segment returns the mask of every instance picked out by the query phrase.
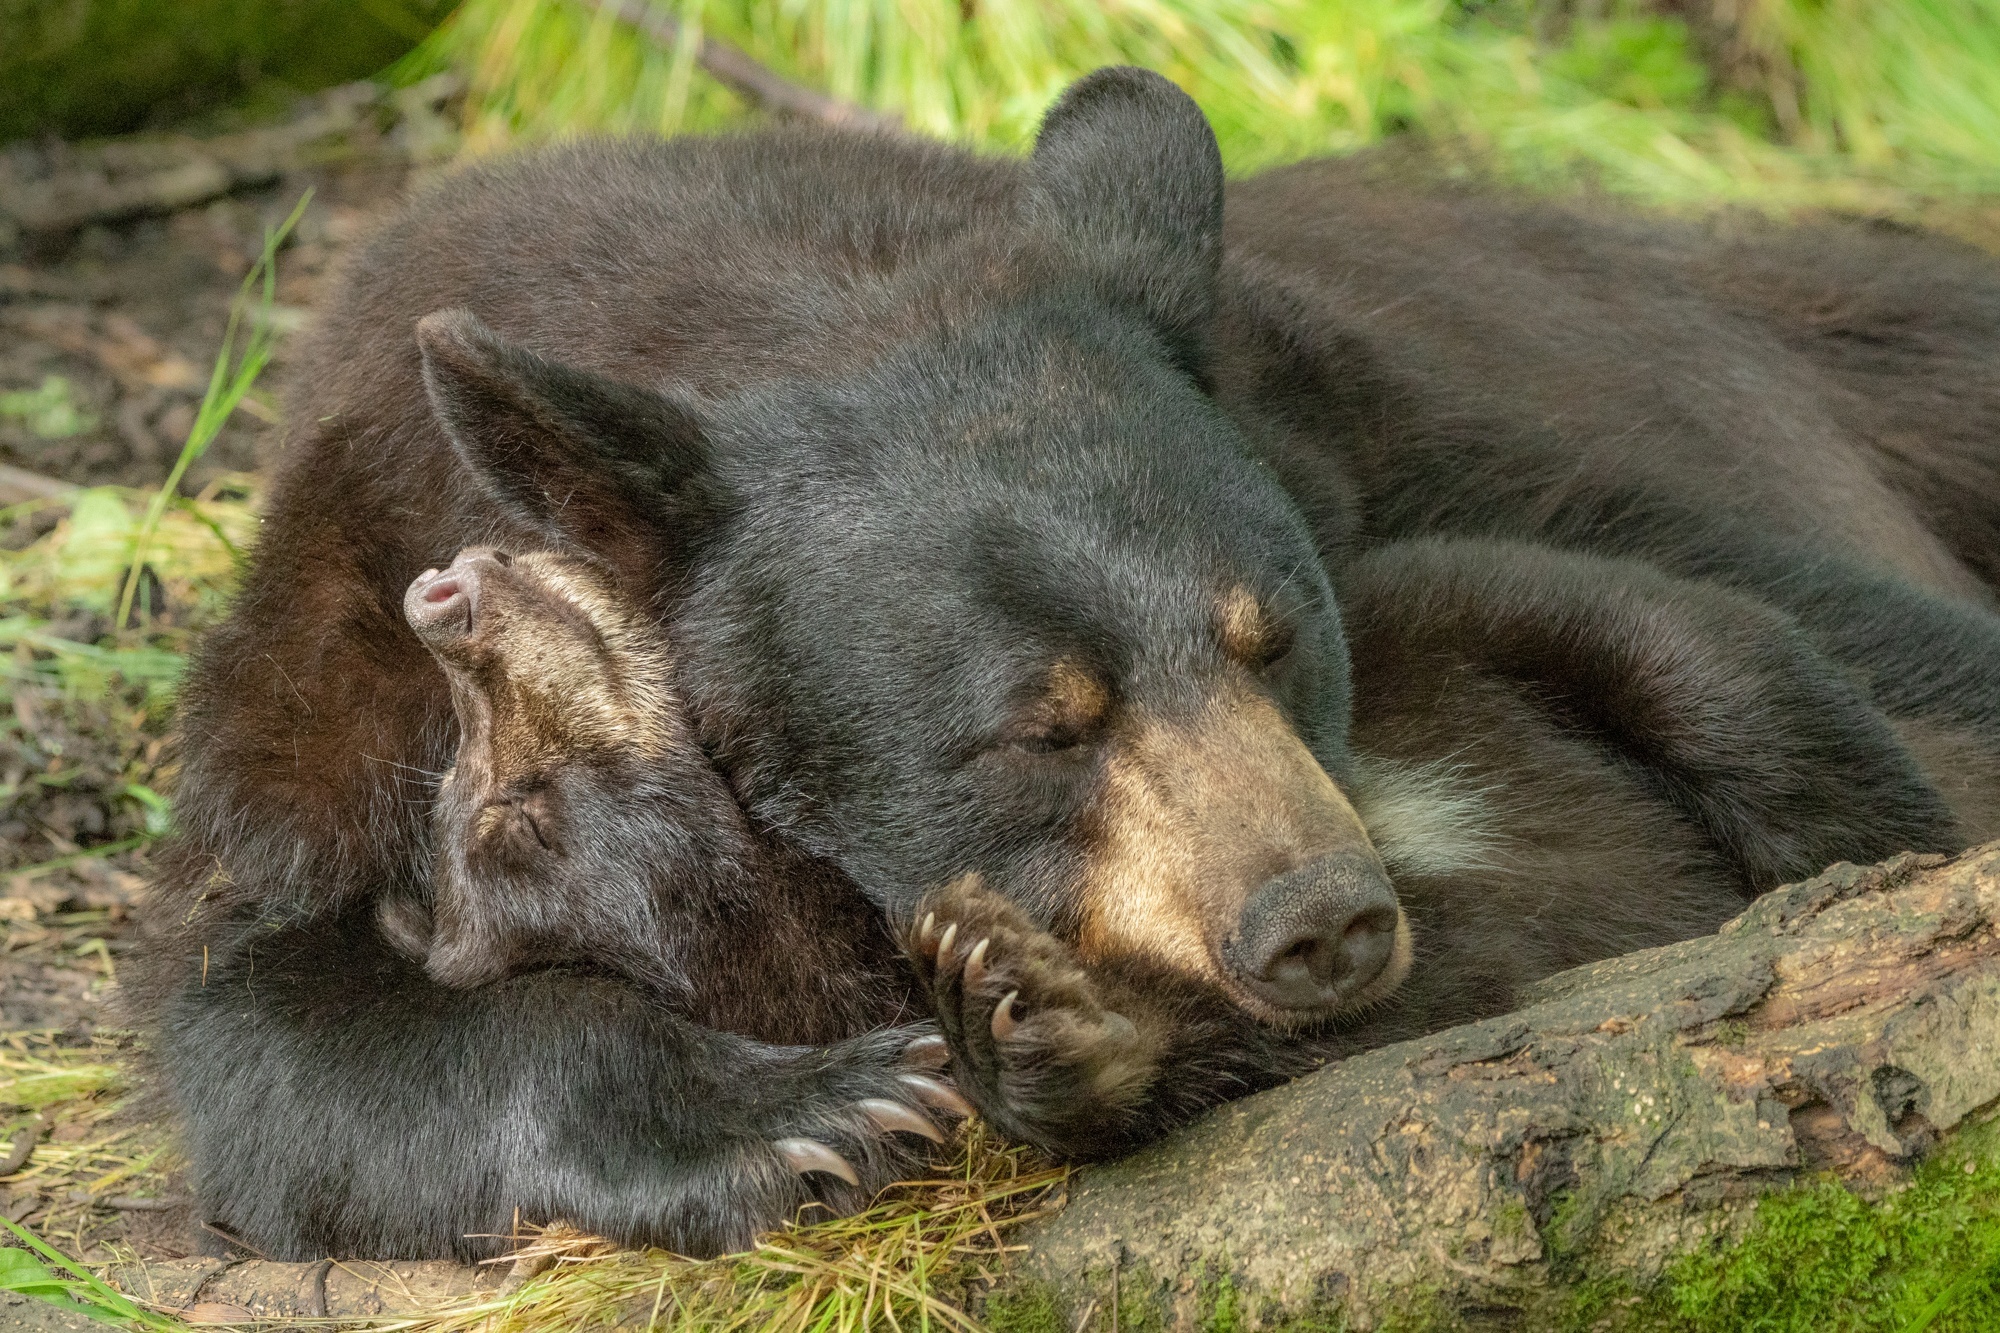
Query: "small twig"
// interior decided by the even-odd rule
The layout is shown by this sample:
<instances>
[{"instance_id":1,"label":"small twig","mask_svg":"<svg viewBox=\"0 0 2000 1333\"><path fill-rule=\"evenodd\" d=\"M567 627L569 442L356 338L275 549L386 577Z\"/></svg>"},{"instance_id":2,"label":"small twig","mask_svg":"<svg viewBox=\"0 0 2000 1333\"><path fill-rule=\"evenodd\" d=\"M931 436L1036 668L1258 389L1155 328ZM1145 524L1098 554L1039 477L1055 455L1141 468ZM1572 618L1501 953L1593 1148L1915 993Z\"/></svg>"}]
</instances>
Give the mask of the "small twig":
<instances>
[{"instance_id":1,"label":"small twig","mask_svg":"<svg viewBox=\"0 0 2000 1333\"><path fill-rule=\"evenodd\" d=\"M46 1118L38 1114L34 1116L18 1131L18 1135L4 1158L0 1158L0 1176L12 1175L24 1168L48 1125Z\"/></svg>"},{"instance_id":2,"label":"small twig","mask_svg":"<svg viewBox=\"0 0 2000 1333\"><path fill-rule=\"evenodd\" d=\"M271 1261L270 1255L250 1244L228 1228L209 1220L203 1220L198 1224L201 1228L222 1239L229 1244L245 1251L259 1259Z\"/></svg>"},{"instance_id":3,"label":"small twig","mask_svg":"<svg viewBox=\"0 0 2000 1333\"><path fill-rule=\"evenodd\" d=\"M310 1312L311 1317L323 1319L328 1318L330 1314L327 1289L330 1276L335 1260L328 1258L314 1266L313 1281L313 1304Z\"/></svg>"},{"instance_id":4,"label":"small twig","mask_svg":"<svg viewBox=\"0 0 2000 1333\"><path fill-rule=\"evenodd\" d=\"M737 47L703 34L694 39L693 60L714 78L772 112L837 127L891 134L903 133L900 117L881 114L828 96L785 79ZM680 22L646 0L591 0L597 9L632 27L662 47L674 47L684 39Z\"/></svg>"},{"instance_id":5,"label":"small twig","mask_svg":"<svg viewBox=\"0 0 2000 1333\"><path fill-rule=\"evenodd\" d=\"M155 835L142 834L131 837L71 852L40 862L5 872L5 878L12 880L25 880L87 861L105 858L140 847L152 841Z\"/></svg>"},{"instance_id":6,"label":"small twig","mask_svg":"<svg viewBox=\"0 0 2000 1333\"><path fill-rule=\"evenodd\" d=\"M116 1211L131 1212L160 1212L169 1211L189 1201L178 1197L144 1197L124 1195L96 1197L86 1190L78 1189L69 1192L70 1202L87 1204Z\"/></svg>"}]
</instances>

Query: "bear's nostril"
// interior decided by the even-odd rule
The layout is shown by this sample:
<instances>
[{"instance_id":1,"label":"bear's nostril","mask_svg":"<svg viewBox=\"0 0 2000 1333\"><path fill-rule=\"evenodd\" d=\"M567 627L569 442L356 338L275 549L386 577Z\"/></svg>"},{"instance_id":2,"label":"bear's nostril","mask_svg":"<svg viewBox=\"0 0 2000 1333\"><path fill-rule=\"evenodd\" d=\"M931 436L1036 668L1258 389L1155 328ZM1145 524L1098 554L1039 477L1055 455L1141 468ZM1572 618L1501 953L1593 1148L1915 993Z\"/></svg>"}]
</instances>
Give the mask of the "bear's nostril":
<instances>
[{"instance_id":1,"label":"bear's nostril","mask_svg":"<svg viewBox=\"0 0 2000 1333\"><path fill-rule=\"evenodd\" d=\"M1280 953L1265 974L1268 980L1302 981L1322 988L1329 984L1333 976L1338 949L1332 942L1316 936L1302 939Z\"/></svg>"},{"instance_id":2,"label":"bear's nostril","mask_svg":"<svg viewBox=\"0 0 2000 1333\"><path fill-rule=\"evenodd\" d=\"M462 589L456 579L441 579L422 590L422 600L427 603L435 604L445 602L458 595Z\"/></svg>"}]
</instances>

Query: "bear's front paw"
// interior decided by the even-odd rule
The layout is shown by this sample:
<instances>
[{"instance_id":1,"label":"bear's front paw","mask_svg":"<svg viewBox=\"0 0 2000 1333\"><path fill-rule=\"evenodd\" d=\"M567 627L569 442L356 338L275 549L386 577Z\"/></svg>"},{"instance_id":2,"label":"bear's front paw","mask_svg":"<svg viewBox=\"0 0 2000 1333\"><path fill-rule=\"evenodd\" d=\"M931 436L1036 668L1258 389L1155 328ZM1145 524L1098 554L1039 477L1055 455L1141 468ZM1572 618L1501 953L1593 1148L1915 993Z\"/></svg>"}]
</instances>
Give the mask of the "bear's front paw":
<instances>
[{"instance_id":1,"label":"bear's front paw","mask_svg":"<svg viewBox=\"0 0 2000 1333\"><path fill-rule=\"evenodd\" d=\"M1108 1007L1070 947L1038 927L1008 900L985 889L977 875L968 875L925 899L905 940L952 1056L955 1081L982 1114L1003 1134L1069 1157L1094 1156L1117 1147L1157 1075L1157 1051L1130 1019Z\"/></svg>"}]
</instances>

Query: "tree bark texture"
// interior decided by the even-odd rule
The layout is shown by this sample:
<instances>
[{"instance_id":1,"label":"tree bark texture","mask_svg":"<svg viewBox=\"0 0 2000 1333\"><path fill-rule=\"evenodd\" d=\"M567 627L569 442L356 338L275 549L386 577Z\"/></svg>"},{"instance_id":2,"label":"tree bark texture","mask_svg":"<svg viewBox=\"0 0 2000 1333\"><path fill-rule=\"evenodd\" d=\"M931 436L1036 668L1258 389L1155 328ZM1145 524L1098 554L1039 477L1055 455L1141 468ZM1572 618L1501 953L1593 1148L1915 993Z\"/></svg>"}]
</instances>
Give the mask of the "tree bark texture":
<instances>
[{"instance_id":1,"label":"tree bark texture","mask_svg":"<svg viewBox=\"0 0 2000 1333\"><path fill-rule=\"evenodd\" d=\"M1079 1327L1109 1327L1114 1303L1132 1327L1142 1306L1182 1327L1212 1316L1219 1283L1249 1325L1315 1318L1366 1330L1416 1301L1506 1322L1582 1271L1649 1280L1675 1255L1746 1220L1758 1194L1822 1170L1867 1190L1890 1184L1943 1134L2000 1100L2000 842L1952 858L1906 855L1872 868L1837 865L1812 881L1770 892L1715 935L1579 968L1542 982L1527 1009L1365 1054L1227 1107L1136 1156L1080 1174L1065 1210L1018 1236L1033 1248L1014 1282L1046 1284Z\"/></svg>"}]
</instances>

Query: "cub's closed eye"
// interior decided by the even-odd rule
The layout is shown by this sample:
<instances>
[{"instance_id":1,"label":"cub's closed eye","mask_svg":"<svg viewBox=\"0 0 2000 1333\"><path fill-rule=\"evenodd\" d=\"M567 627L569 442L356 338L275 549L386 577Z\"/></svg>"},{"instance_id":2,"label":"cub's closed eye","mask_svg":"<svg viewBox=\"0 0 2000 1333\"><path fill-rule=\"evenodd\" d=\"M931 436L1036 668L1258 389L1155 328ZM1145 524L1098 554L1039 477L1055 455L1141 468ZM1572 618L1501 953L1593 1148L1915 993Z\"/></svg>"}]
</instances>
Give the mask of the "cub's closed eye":
<instances>
[{"instance_id":1,"label":"cub's closed eye","mask_svg":"<svg viewBox=\"0 0 2000 1333\"><path fill-rule=\"evenodd\" d=\"M548 821L548 813L544 803L538 803L531 798L517 807L517 816L525 825L527 831L544 850L553 850L553 844L550 835L553 829L544 829L544 823ZM540 812L541 818L537 817L537 805L543 806Z\"/></svg>"},{"instance_id":2,"label":"cub's closed eye","mask_svg":"<svg viewBox=\"0 0 2000 1333\"><path fill-rule=\"evenodd\" d=\"M559 828L556 804L545 791L531 791L525 795L488 804L480 811L475 831L478 841L490 851L504 856L519 857L560 851Z\"/></svg>"}]
</instances>

